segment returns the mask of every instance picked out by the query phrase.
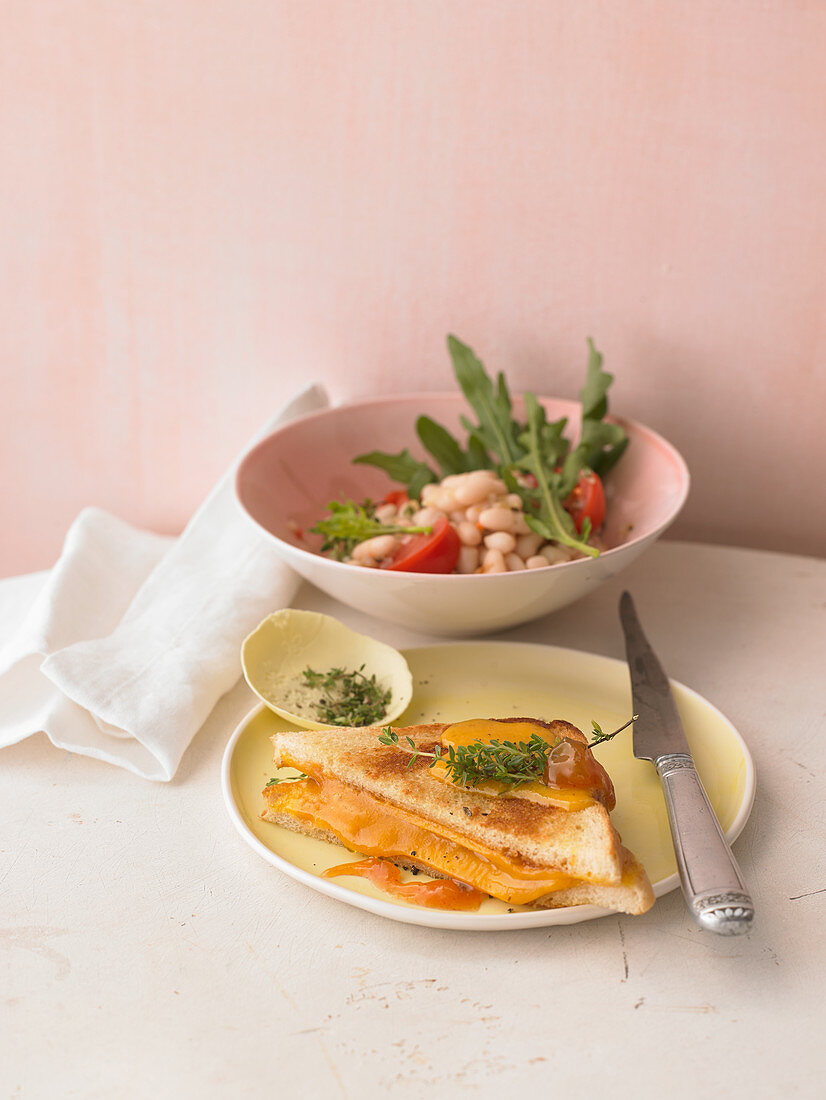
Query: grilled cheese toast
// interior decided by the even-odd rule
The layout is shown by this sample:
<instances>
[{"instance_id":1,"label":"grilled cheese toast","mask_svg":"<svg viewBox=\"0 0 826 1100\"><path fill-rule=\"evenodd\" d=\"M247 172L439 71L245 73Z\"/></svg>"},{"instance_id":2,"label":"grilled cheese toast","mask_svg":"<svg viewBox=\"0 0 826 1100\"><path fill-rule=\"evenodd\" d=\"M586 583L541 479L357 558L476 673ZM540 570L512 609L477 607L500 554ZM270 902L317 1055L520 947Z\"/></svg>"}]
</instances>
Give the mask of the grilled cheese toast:
<instances>
[{"instance_id":1,"label":"grilled cheese toast","mask_svg":"<svg viewBox=\"0 0 826 1100\"><path fill-rule=\"evenodd\" d=\"M266 808L261 817L275 824L339 844L357 853L388 859L400 867L456 880L508 903L543 908L593 903L632 913L644 912L654 901L644 869L621 844L604 806L580 791L551 791L547 799L537 790L490 791L458 786L431 766L433 757L413 756L410 750L379 743L380 728L284 732L273 735L275 765L297 768L307 778L270 785L264 791ZM432 753L449 728L443 722L395 730L417 752ZM557 738L586 742L582 734L567 722L541 724L551 744Z\"/></svg>"}]
</instances>

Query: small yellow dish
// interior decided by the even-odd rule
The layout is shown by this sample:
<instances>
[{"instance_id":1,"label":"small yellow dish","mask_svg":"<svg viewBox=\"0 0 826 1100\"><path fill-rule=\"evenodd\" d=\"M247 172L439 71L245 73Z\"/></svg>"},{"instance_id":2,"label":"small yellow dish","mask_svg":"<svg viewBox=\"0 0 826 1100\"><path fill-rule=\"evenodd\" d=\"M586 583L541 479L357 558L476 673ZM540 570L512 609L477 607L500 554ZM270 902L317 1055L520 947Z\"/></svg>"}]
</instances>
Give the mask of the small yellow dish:
<instances>
[{"instance_id":1,"label":"small yellow dish","mask_svg":"<svg viewBox=\"0 0 826 1100\"><path fill-rule=\"evenodd\" d=\"M303 671L309 668L319 672L341 667L348 672L361 671L368 677L374 675L380 687L391 690L391 699L386 711L374 724L393 722L410 704L413 690L412 676L405 658L395 649L370 637L356 633L334 618L315 612L285 608L270 615L243 642L241 656L244 675L253 692L275 713L295 725L309 729L332 729L337 727L312 718L312 712L319 693L303 683Z\"/></svg>"}]
</instances>

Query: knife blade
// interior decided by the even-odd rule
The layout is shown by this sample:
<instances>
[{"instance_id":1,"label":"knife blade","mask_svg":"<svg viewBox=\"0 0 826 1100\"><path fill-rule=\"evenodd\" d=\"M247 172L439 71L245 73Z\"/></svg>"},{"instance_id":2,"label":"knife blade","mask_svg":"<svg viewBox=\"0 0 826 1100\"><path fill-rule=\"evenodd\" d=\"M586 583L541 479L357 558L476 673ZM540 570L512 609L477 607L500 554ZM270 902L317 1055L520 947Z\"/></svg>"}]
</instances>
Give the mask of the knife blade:
<instances>
[{"instance_id":1,"label":"knife blade","mask_svg":"<svg viewBox=\"0 0 826 1100\"><path fill-rule=\"evenodd\" d=\"M632 690L633 712L637 717L633 729L633 750L635 757L652 762L656 767L662 784L682 889L689 911L702 928L725 936L750 932L754 919L754 906L738 866L706 795L694 763L667 676L642 630L631 595L626 590L620 598L620 618L624 634Z\"/></svg>"}]
</instances>

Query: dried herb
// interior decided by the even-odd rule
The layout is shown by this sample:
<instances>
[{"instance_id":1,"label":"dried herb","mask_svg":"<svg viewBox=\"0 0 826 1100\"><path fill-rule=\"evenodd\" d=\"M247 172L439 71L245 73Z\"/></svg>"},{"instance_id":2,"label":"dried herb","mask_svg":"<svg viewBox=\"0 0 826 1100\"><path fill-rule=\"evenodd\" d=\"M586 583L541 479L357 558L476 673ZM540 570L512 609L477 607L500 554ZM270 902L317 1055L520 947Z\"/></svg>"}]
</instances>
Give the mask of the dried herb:
<instances>
[{"instance_id":1,"label":"dried herb","mask_svg":"<svg viewBox=\"0 0 826 1100\"><path fill-rule=\"evenodd\" d=\"M325 672L320 672L308 667L303 672L304 683L309 687L321 689L327 694L315 707L319 721L336 726L368 726L377 722L385 715L391 700L391 689L384 689L378 682L375 674L366 676L363 664L358 670L350 671L340 668L333 668Z\"/></svg>"}]
</instances>

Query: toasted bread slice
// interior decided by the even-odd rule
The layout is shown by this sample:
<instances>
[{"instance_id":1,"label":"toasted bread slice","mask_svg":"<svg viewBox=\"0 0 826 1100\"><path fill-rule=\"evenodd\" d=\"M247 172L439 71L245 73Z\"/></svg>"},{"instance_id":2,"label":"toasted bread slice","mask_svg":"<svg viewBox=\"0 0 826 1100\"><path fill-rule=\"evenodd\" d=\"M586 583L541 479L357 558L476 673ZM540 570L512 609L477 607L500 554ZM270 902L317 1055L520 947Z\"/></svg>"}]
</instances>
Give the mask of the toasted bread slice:
<instances>
[{"instance_id":1,"label":"toasted bread slice","mask_svg":"<svg viewBox=\"0 0 826 1100\"><path fill-rule=\"evenodd\" d=\"M653 906L655 899L649 879L642 865L628 849L620 847L622 859L622 878L619 886L610 886L589 882L584 882L552 892L532 903L532 907L542 909L560 908L569 906L591 904L634 915L645 913Z\"/></svg>"},{"instance_id":2,"label":"toasted bread slice","mask_svg":"<svg viewBox=\"0 0 826 1100\"><path fill-rule=\"evenodd\" d=\"M599 802L575 812L513 796L492 796L436 779L430 772L430 758L417 757L411 764L411 753L379 743L380 726L364 729L282 731L272 737L276 766L293 766L310 776L314 791L318 780L345 785L337 789L361 793L365 805L428 831L454 846L461 867L460 852L495 863L513 875L530 877L540 888L545 879L552 888L529 903L540 908L592 903L631 912L644 912L654 901L644 870L622 846L605 809ZM327 825L323 813L301 814L302 784L285 784L266 788L267 809L261 816L275 824L361 850ZM419 751L432 752L447 724L437 723L395 730L403 740L410 737ZM419 853L413 846L409 851L394 851L390 856L397 865L445 878L445 860L435 866L416 858ZM564 721L545 724L550 738L563 737L586 741L580 731ZM496 894L510 901L508 892Z\"/></svg>"}]
</instances>

